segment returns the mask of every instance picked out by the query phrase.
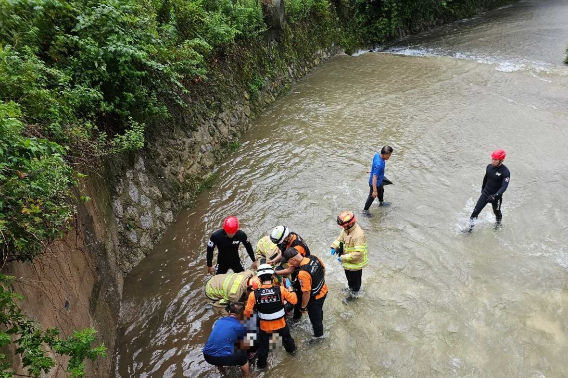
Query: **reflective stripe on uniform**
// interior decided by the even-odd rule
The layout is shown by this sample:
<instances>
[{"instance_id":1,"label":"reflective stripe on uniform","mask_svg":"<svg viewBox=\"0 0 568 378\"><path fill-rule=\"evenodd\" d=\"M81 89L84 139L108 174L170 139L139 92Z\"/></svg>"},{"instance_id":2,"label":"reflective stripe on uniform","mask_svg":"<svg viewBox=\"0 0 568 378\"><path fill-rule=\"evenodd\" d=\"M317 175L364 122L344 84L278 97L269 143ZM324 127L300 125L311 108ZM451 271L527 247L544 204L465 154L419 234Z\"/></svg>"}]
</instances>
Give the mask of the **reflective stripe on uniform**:
<instances>
[{"instance_id":1,"label":"reflective stripe on uniform","mask_svg":"<svg viewBox=\"0 0 568 378\"><path fill-rule=\"evenodd\" d=\"M238 291L241 284L245 277L243 274L241 274L236 277L231 287L230 294L234 294Z\"/></svg>"},{"instance_id":2,"label":"reflective stripe on uniform","mask_svg":"<svg viewBox=\"0 0 568 378\"><path fill-rule=\"evenodd\" d=\"M217 300L222 298L226 298L227 299L223 290L224 289L217 289L213 288L211 284L211 280L210 279L206 285L205 292L205 293L208 298L213 300Z\"/></svg>"},{"instance_id":3,"label":"reflective stripe on uniform","mask_svg":"<svg viewBox=\"0 0 568 378\"><path fill-rule=\"evenodd\" d=\"M223 290L222 288L223 293L228 293L228 291L229 283L231 279L234 274L235 273L230 273L232 274L228 274L223 283Z\"/></svg>"},{"instance_id":4,"label":"reflective stripe on uniform","mask_svg":"<svg viewBox=\"0 0 568 378\"><path fill-rule=\"evenodd\" d=\"M367 265L368 261L368 251L366 246L356 246L352 247L345 248L345 255L347 255L346 259L347 261L342 262L342 266L346 269L351 270L358 270L362 268ZM362 260L357 263L351 263L351 256L348 255L353 252L357 252L362 254Z\"/></svg>"},{"instance_id":5,"label":"reflective stripe on uniform","mask_svg":"<svg viewBox=\"0 0 568 378\"><path fill-rule=\"evenodd\" d=\"M316 296L317 296L325 283L324 279L323 281L322 279L317 286L318 287L313 287L311 293L317 293L313 295Z\"/></svg>"},{"instance_id":6,"label":"reflective stripe on uniform","mask_svg":"<svg viewBox=\"0 0 568 378\"><path fill-rule=\"evenodd\" d=\"M357 223L356 223L349 233L344 229L336 240L332 244L332 248L338 248L341 242L344 242L344 248L342 258L342 267L347 270L351 270L355 271L361 269L368 264L368 252L366 240L363 231ZM352 254L355 254L359 256L353 256Z\"/></svg>"},{"instance_id":7,"label":"reflective stripe on uniform","mask_svg":"<svg viewBox=\"0 0 568 378\"><path fill-rule=\"evenodd\" d=\"M229 296L228 289L231 278L236 274L234 273L229 273L223 282L222 288L213 288L211 284L212 280L209 280L206 286L206 296L211 299L216 300L223 299L228 300ZM233 286L231 290L235 287ZM238 285L237 288L238 290Z\"/></svg>"},{"instance_id":8,"label":"reflective stripe on uniform","mask_svg":"<svg viewBox=\"0 0 568 378\"><path fill-rule=\"evenodd\" d=\"M285 316L285 311L283 307L282 309L274 313L267 314L259 312L258 313L259 318L262 320L274 320L279 319Z\"/></svg>"}]
</instances>

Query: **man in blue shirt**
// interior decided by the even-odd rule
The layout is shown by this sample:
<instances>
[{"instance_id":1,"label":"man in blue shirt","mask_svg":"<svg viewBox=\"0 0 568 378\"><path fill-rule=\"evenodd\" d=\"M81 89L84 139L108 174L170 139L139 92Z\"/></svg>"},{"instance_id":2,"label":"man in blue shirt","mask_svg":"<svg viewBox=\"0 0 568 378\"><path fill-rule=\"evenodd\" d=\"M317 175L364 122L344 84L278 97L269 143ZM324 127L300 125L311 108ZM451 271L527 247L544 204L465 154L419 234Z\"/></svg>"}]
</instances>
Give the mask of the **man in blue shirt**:
<instances>
[{"instance_id":1,"label":"man in blue shirt","mask_svg":"<svg viewBox=\"0 0 568 378\"><path fill-rule=\"evenodd\" d=\"M216 321L208 340L203 349L203 354L205 359L209 364L217 366L221 373L224 373L222 366L240 366L243 377L249 374L250 368L244 339L247 333L247 330L243 323L244 304L240 302L236 302L229 305L229 315Z\"/></svg>"},{"instance_id":2,"label":"man in blue shirt","mask_svg":"<svg viewBox=\"0 0 568 378\"><path fill-rule=\"evenodd\" d=\"M384 200L383 196L384 192L383 184L386 161L390 159L393 149L392 147L387 145L382 148L380 153L375 154L373 161L369 179L369 186L370 188L369 195L365 204L364 213L368 213L368 211L375 198L379 198L379 205L382 205Z\"/></svg>"}]
</instances>

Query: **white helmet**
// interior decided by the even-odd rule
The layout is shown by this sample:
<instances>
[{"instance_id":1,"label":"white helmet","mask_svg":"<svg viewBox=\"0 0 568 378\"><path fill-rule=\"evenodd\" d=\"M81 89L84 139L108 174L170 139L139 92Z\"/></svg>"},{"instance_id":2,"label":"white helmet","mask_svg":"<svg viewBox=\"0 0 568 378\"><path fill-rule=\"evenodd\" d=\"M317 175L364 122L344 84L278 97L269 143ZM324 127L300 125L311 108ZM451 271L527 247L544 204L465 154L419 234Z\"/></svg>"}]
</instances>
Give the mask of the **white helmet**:
<instances>
[{"instance_id":1,"label":"white helmet","mask_svg":"<svg viewBox=\"0 0 568 378\"><path fill-rule=\"evenodd\" d=\"M275 272L271 265L267 264L262 264L258 267L257 272L258 277L260 277L264 275L269 275L271 276L275 274Z\"/></svg>"},{"instance_id":2,"label":"white helmet","mask_svg":"<svg viewBox=\"0 0 568 378\"><path fill-rule=\"evenodd\" d=\"M285 238L289 235L289 229L286 227L281 225L274 228L271 233L270 238L273 243L278 245L282 243Z\"/></svg>"}]
</instances>

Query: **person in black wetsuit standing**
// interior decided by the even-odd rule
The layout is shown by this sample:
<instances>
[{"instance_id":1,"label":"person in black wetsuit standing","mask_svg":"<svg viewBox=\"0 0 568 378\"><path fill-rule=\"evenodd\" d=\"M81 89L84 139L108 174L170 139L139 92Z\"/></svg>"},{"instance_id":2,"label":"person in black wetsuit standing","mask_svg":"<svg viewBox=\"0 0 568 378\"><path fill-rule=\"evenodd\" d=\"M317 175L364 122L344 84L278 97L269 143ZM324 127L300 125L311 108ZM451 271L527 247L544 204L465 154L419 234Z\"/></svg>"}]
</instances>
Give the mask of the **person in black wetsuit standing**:
<instances>
[{"instance_id":1,"label":"person in black wetsuit standing","mask_svg":"<svg viewBox=\"0 0 568 378\"><path fill-rule=\"evenodd\" d=\"M253 262L252 269L256 269L255 255L251 244L247 237L246 233L239 229L239 223L237 218L233 216L229 216L224 221L223 228L216 231L212 234L207 244L207 261L208 273L212 275L221 274L225 274L230 268L235 273L239 273L244 271L238 252L241 242L245 247L246 251ZM218 248L218 256L216 269L212 264L214 247Z\"/></svg>"},{"instance_id":2,"label":"person in black wetsuit standing","mask_svg":"<svg viewBox=\"0 0 568 378\"><path fill-rule=\"evenodd\" d=\"M481 194L470 217L470 226L469 231L473 230L474 222L479 214L488 203L491 203L496 219L497 226L501 225L502 216L501 207L503 194L507 189L510 179L510 171L503 163L506 156L506 151L500 149L493 152L491 156L493 162L487 166L485 175L482 186Z\"/></svg>"}]
</instances>

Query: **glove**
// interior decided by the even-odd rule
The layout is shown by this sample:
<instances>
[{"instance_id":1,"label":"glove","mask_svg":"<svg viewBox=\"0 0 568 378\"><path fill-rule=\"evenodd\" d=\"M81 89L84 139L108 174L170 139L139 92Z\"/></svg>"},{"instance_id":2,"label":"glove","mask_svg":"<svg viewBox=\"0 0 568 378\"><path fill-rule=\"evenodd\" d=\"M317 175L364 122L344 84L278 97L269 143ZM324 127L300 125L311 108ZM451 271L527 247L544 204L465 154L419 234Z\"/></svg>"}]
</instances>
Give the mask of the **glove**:
<instances>
[{"instance_id":1,"label":"glove","mask_svg":"<svg viewBox=\"0 0 568 378\"><path fill-rule=\"evenodd\" d=\"M336 251L336 249L335 248L331 248L331 255L335 255Z\"/></svg>"},{"instance_id":2,"label":"glove","mask_svg":"<svg viewBox=\"0 0 568 378\"><path fill-rule=\"evenodd\" d=\"M491 202L496 201L498 199L498 195L494 194L495 195L489 195L488 198Z\"/></svg>"},{"instance_id":3,"label":"glove","mask_svg":"<svg viewBox=\"0 0 568 378\"><path fill-rule=\"evenodd\" d=\"M340 263L342 263L341 257L337 257L337 261Z\"/></svg>"},{"instance_id":4,"label":"glove","mask_svg":"<svg viewBox=\"0 0 568 378\"><path fill-rule=\"evenodd\" d=\"M284 305L284 309L287 314L292 312L294 309L294 305L288 302Z\"/></svg>"}]
</instances>

